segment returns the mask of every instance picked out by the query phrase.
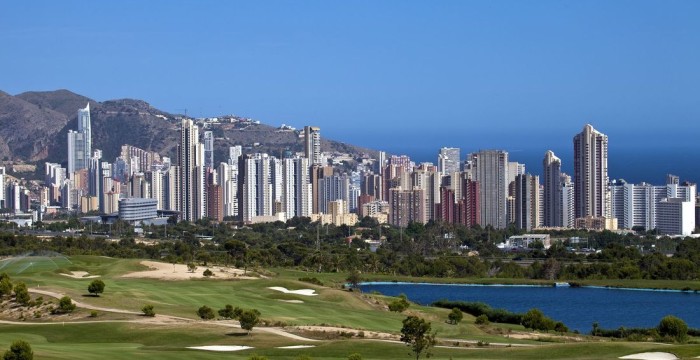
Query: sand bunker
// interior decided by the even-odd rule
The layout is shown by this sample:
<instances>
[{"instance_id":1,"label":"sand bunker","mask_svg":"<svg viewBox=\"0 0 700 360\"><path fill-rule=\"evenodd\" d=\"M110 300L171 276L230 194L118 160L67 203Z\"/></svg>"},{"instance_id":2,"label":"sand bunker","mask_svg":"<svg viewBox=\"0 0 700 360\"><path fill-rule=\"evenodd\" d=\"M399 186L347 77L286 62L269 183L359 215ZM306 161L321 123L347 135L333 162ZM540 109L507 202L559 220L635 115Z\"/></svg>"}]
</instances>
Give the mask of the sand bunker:
<instances>
[{"instance_id":1,"label":"sand bunker","mask_svg":"<svg viewBox=\"0 0 700 360\"><path fill-rule=\"evenodd\" d=\"M186 348L190 349L198 350L215 351L222 352L239 351L244 350L251 349L254 347L244 346L237 346L214 345L210 346L205 346L189 347Z\"/></svg>"},{"instance_id":2,"label":"sand bunker","mask_svg":"<svg viewBox=\"0 0 700 360\"><path fill-rule=\"evenodd\" d=\"M280 300L278 301L289 303L300 304L305 302L301 300L300 300Z\"/></svg>"},{"instance_id":3,"label":"sand bunker","mask_svg":"<svg viewBox=\"0 0 700 360\"><path fill-rule=\"evenodd\" d=\"M647 352L643 353L633 354L625 356L619 358L621 359L642 360L674 360L678 359L674 354L662 352Z\"/></svg>"},{"instance_id":4,"label":"sand bunker","mask_svg":"<svg viewBox=\"0 0 700 360\"><path fill-rule=\"evenodd\" d=\"M94 278L101 277L98 275L89 275L89 273L84 271L73 271L69 274L63 273L59 274L61 275L73 278L80 279Z\"/></svg>"},{"instance_id":5,"label":"sand bunker","mask_svg":"<svg viewBox=\"0 0 700 360\"><path fill-rule=\"evenodd\" d=\"M127 278L150 278L164 280L184 280L205 278L203 272L207 269L211 270L213 274L212 279L230 279L234 278L241 279L255 279L255 277L243 276L244 272L242 269L230 268L217 266L199 267L193 272L190 272L185 264L175 264L152 261L142 261L141 264L149 267L149 270L129 273L121 276Z\"/></svg>"},{"instance_id":6,"label":"sand bunker","mask_svg":"<svg viewBox=\"0 0 700 360\"><path fill-rule=\"evenodd\" d=\"M313 345L296 345L292 346L288 346L276 347L279 349L298 349L311 348L316 347Z\"/></svg>"},{"instance_id":7,"label":"sand bunker","mask_svg":"<svg viewBox=\"0 0 700 360\"><path fill-rule=\"evenodd\" d=\"M268 287L269 289L285 293L286 294L291 294L307 296L315 296L319 294L315 294L315 290L311 289L287 290L289 289L282 287Z\"/></svg>"}]
</instances>

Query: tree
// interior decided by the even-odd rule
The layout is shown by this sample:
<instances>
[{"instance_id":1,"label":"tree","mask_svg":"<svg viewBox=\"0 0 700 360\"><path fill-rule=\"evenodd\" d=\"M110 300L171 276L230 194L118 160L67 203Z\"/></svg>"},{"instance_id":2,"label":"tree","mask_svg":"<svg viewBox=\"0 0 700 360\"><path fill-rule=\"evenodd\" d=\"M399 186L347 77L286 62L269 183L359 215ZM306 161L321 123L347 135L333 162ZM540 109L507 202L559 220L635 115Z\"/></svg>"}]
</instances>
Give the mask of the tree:
<instances>
[{"instance_id":1,"label":"tree","mask_svg":"<svg viewBox=\"0 0 700 360\"><path fill-rule=\"evenodd\" d=\"M15 297L16 302L22 305L27 306L29 303L31 299L26 285L22 282L18 282L14 287Z\"/></svg>"},{"instance_id":2,"label":"tree","mask_svg":"<svg viewBox=\"0 0 700 360\"><path fill-rule=\"evenodd\" d=\"M486 314L482 314L478 316L477 316L475 320L475 324L482 325L488 325L490 322L487 315Z\"/></svg>"},{"instance_id":3,"label":"tree","mask_svg":"<svg viewBox=\"0 0 700 360\"><path fill-rule=\"evenodd\" d=\"M523 316L521 324L526 328L536 330L545 330L543 331L553 330L555 326L554 321L544 315L539 309L535 308L531 309Z\"/></svg>"},{"instance_id":4,"label":"tree","mask_svg":"<svg viewBox=\"0 0 700 360\"><path fill-rule=\"evenodd\" d=\"M454 307L448 316L448 319L451 324L457 324L463 319L463 315L462 311L458 308Z\"/></svg>"},{"instance_id":5,"label":"tree","mask_svg":"<svg viewBox=\"0 0 700 360\"><path fill-rule=\"evenodd\" d=\"M218 309L218 314L221 318L228 319L233 319L235 315L234 314L234 309L232 305L228 304L222 309Z\"/></svg>"},{"instance_id":6,"label":"tree","mask_svg":"<svg viewBox=\"0 0 700 360\"><path fill-rule=\"evenodd\" d=\"M33 360L33 352L30 345L26 342L22 340L15 340L11 345L10 349L4 353L3 360Z\"/></svg>"},{"instance_id":7,"label":"tree","mask_svg":"<svg viewBox=\"0 0 700 360\"><path fill-rule=\"evenodd\" d=\"M242 312L239 317L239 321L242 329L247 330L249 335L252 330L260 321L259 317L261 313L255 309L251 309Z\"/></svg>"},{"instance_id":8,"label":"tree","mask_svg":"<svg viewBox=\"0 0 700 360\"><path fill-rule=\"evenodd\" d=\"M348 276L346 279L350 285L351 289L359 289L359 285L362 281L362 278L360 272L356 270L353 270Z\"/></svg>"},{"instance_id":9,"label":"tree","mask_svg":"<svg viewBox=\"0 0 700 360\"><path fill-rule=\"evenodd\" d=\"M663 337L667 337L677 342L683 342L687 341L688 335L688 327L686 323L681 319L671 315L666 315L660 322L658 326L658 330L659 334Z\"/></svg>"},{"instance_id":10,"label":"tree","mask_svg":"<svg viewBox=\"0 0 700 360\"><path fill-rule=\"evenodd\" d=\"M102 280L96 279L89 284L88 288L88 292L94 296L100 296L98 295L104 292L105 284Z\"/></svg>"},{"instance_id":11,"label":"tree","mask_svg":"<svg viewBox=\"0 0 700 360\"><path fill-rule=\"evenodd\" d=\"M154 306L149 304L146 304L142 309L143 314L144 312L144 316L153 317L156 315L154 310Z\"/></svg>"},{"instance_id":12,"label":"tree","mask_svg":"<svg viewBox=\"0 0 700 360\"><path fill-rule=\"evenodd\" d=\"M408 316L402 323L401 336L400 340L405 343L410 347L413 354L417 360L424 354L428 357L431 355L429 351L436 343L435 332L431 333L431 323L415 316Z\"/></svg>"},{"instance_id":13,"label":"tree","mask_svg":"<svg viewBox=\"0 0 700 360\"><path fill-rule=\"evenodd\" d=\"M554 327L554 331L555 331L562 334L568 332L569 330L567 326L561 322L556 322L555 326Z\"/></svg>"},{"instance_id":14,"label":"tree","mask_svg":"<svg viewBox=\"0 0 700 360\"><path fill-rule=\"evenodd\" d=\"M55 314L62 314L69 313L75 310L76 306L72 301L70 297L66 296L64 296L59 300L59 304L57 308L55 308L52 312Z\"/></svg>"},{"instance_id":15,"label":"tree","mask_svg":"<svg viewBox=\"0 0 700 360\"><path fill-rule=\"evenodd\" d=\"M210 320L214 318L215 316L213 309L205 305L198 309L197 314L201 319L206 320Z\"/></svg>"},{"instance_id":16,"label":"tree","mask_svg":"<svg viewBox=\"0 0 700 360\"><path fill-rule=\"evenodd\" d=\"M405 294L400 294L398 298L391 302L388 306L389 310L393 312L400 312L398 313L405 311L410 305Z\"/></svg>"},{"instance_id":17,"label":"tree","mask_svg":"<svg viewBox=\"0 0 700 360\"><path fill-rule=\"evenodd\" d=\"M0 297L3 297L7 295L11 295L13 287L12 283L9 277L6 273L2 273L1 275L0 273Z\"/></svg>"},{"instance_id":18,"label":"tree","mask_svg":"<svg viewBox=\"0 0 700 360\"><path fill-rule=\"evenodd\" d=\"M194 262L190 262L187 264L187 268L189 272L194 273L196 271L197 267L195 263Z\"/></svg>"}]
</instances>

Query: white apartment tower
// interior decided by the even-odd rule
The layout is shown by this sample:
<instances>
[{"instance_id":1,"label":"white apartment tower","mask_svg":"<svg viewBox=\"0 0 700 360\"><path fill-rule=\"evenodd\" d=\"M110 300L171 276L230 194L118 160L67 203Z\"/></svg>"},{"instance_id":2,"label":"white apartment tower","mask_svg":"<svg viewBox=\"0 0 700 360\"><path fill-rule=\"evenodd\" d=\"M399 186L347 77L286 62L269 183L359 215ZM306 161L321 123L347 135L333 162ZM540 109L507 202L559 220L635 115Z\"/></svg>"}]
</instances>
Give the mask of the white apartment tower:
<instances>
[{"instance_id":1,"label":"white apartment tower","mask_svg":"<svg viewBox=\"0 0 700 360\"><path fill-rule=\"evenodd\" d=\"M181 215L181 219L192 222L204 217L205 213L204 179L203 162L203 147L199 140L199 130L196 124L190 119L183 119L181 129L181 139L179 151L180 184L181 188L180 207Z\"/></svg>"},{"instance_id":2,"label":"white apartment tower","mask_svg":"<svg viewBox=\"0 0 700 360\"><path fill-rule=\"evenodd\" d=\"M282 208L287 219L295 217L307 217L311 215L312 203L312 193L309 168L309 159L302 157L288 158L283 160Z\"/></svg>"},{"instance_id":3,"label":"white apartment tower","mask_svg":"<svg viewBox=\"0 0 700 360\"><path fill-rule=\"evenodd\" d=\"M460 149L458 148L442 147L438 156L438 171L441 175L446 176L451 175L460 171Z\"/></svg>"},{"instance_id":4,"label":"white apartment tower","mask_svg":"<svg viewBox=\"0 0 700 360\"><path fill-rule=\"evenodd\" d=\"M69 130L68 135L68 176L72 177L75 171L88 168L89 159L92 155L91 128L90 111L89 102L86 107L86 108L78 110L78 130L76 131Z\"/></svg>"},{"instance_id":5,"label":"white apartment tower","mask_svg":"<svg viewBox=\"0 0 700 360\"><path fill-rule=\"evenodd\" d=\"M204 164L205 168L212 169L214 168L214 137L212 131L204 131Z\"/></svg>"}]
</instances>

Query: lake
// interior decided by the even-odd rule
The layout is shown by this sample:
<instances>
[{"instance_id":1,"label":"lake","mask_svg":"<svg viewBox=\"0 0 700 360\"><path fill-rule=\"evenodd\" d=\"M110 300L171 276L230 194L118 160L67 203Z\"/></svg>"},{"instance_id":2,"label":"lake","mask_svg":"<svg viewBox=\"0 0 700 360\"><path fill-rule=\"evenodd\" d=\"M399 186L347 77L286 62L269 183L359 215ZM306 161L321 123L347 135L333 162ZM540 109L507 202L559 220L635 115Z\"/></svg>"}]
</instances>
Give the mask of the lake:
<instances>
[{"instance_id":1,"label":"lake","mask_svg":"<svg viewBox=\"0 0 700 360\"><path fill-rule=\"evenodd\" d=\"M637 289L622 289L591 287L580 288L519 285L484 285L462 284L390 283L379 282L361 284L362 292L377 291L385 295L396 296L403 293L413 302L426 305L438 300L445 299L454 301L483 302L494 308L501 308L516 312L525 312L532 308L538 308L548 316L567 325L570 329L588 333L592 327L592 323L597 321L601 327L608 329L616 329L620 327L656 327L663 316L672 315L682 318L690 327L700 328L700 294L689 292Z\"/></svg>"}]
</instances>

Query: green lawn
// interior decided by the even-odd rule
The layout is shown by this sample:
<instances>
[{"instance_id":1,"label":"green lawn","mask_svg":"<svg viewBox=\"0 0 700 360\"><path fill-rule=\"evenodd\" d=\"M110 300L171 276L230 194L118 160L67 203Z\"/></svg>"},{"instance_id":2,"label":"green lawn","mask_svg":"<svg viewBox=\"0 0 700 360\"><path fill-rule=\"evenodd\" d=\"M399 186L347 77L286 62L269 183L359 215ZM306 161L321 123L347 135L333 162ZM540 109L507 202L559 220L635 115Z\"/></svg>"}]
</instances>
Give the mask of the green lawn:
<instances>
[{"instance_id":1,"label":"green lawn","mask_svg":"<svg viewBox=\"0 0 700 360\"><path fill-rule=\"evenodd\" d=\"M196 319L195 309L205 304L217 310L226 304L259 310L265 320L279 321L292 325L325 325L397 333L406 314L415 314L430 320L440 338L478 340L495 343L519 343L537 345L532 348L485 348L475 346L434 350L435 358L530 359L588 359L613 358L641 351L668 351L684 357L700 356L700 345L667 345L620 342L548 343L529 340L516 340L485 332L473 323L475 319L467 314L459 325L449 325L445 321L450 310L412 305L403 315L383 310L383 304L390 299L380 295L361 294L340 290L345 274L328 273L320 274L284 269L273 269L279 275L268 279L246 280L225 280L209 279L174 281L122 278L122 274L145 269L139 261L90 256L71 257L37 257L15 258L0 262L0 272L7 272L14 281L24 281L30 287L65 293L79 301L97 306L139 311L144 304L154 304L156 313ZM254 353L267 356L271 359L292 359L304 353L315 359L346 359L348 354L359 351L365 359L384 359L409 358L407 348L402 344L357 339L316 342L314 348L291 350L274 349L276 346L297 345L303 342L263 332L256 332L251 336L240 336L240 330L198 322L174 325L114 323L67 324L0 325L0 344L7 348L13 339L27 339L40 359L89 358L131 359L145 357L153 359L211 359L215 358L246 359ZM105 293L99 297L85 296L91 279L74 279L59 274L67 271L84 271L100 276L106 284ZM190 350L185 347L201 345L247 345L256 349L230 353L218 353ZM278 285L290 289L313 288L319 296L286 295L267 288ZM318 286L298 281L298 277L316 277L329 286ZM503 325L505 329L524 330L521 326ZM110 315L100 316L96 320L108 320L118 318ZM302 300L302 304L288 303L279 300ZM132 315L120 315L119 318L138 319Z\"/></svg>"}]
</instances>

